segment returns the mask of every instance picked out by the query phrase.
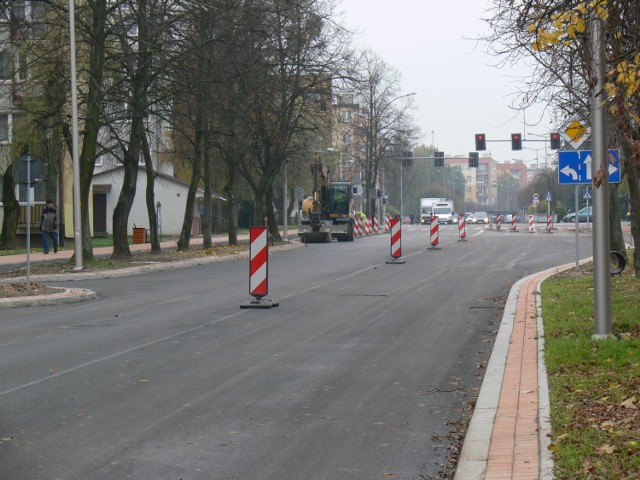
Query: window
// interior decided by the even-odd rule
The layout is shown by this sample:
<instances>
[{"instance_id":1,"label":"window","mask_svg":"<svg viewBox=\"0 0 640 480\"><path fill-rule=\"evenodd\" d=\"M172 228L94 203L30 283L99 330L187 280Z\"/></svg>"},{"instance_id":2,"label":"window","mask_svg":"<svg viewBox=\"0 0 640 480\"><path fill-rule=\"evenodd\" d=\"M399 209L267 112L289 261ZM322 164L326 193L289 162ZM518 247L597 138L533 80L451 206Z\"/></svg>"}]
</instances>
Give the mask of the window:
<instances>
[{"instance_id":1,"label":"window","mask_svg":"<svg viewBox=\"0 0 640 480\"><path fill-rule=\"evenodd\" d=\"M16 197L21 204L25 204L28 202L27 195L28 190L30 198L29 200L31 204L38 203L45 203L45 185L43 181L39 181L30 185L32 186L27 190L27 183L20 183L16 185ZM34 220L38 222L38 219Z\"/></svg>"},{"instance_id":2,"label":"window","mask_svg":"<svg viewBox=\"0 0 640 480\"><path fill-rule=\"evenodd\" d=\"M12 5L11 6L11 12L14 18L18 20L24 20L26 17L26 11L25 2L23 1L14 1Z\"/></svg>"},{"instance_id":3,"label":"window","mask_svg":"<svg viewBox=\"0 0 640 480\"><path fill-rule=\"evenodd\" d=\"M343 111L341 115L341 121L344 123L350 123L351 121L351 111L347 110L348 111Z\"/></svg>"},{"instance_id":4,"label":"window","mask_svg":"<svg viewBox=\"0 0 640 480\"><path fill-rule=\"evenodd\" d=\"M16 80L20 82L27 80L28 76L28 72L27 59L26 55L19 52L17 52L15 56L15 64Z\"/></svg>"},{"instance_id":5,"label":"window","mask_svg":"<svg viewBox=\"0 0 640 480\"><path fill-rule=\"evenodd\" d=\"M466 191L467 193L471 193L472 192L472 188L470 187L466 187Z\"/></svg>"},{"instance_id":6,"label":"window","mask_svg":"<svg viewBox=\"0 0 640 480\"><path fill-rule=\"evenodd\" d=\"M9 140L9 116L6 114L0 114L0 142L8 142Z\"/></svg>"},{"instance_id":7,"label":"window","mask_svg":"<svg viewBox=\"0 0 640 480\"><path fill-rule=\"evenodd\" d=\"M0 80L8 79L11 78L11 55L9 51L4 50L0 52Z\"/></svg>"},{"instance_id":8,"label":"window","mask_svg":"<svg viewBox=\"0 0 640 480\"><path fill-rule=\"evenodd\" d=\"M482 163L478 165L478 171L487 171L488 169L488 165L486 163L482 164Z\"/></svg>"},{"instance_id":9,"label":"window","mask_svg":"<svg viewBox=\"0 0 640 480\"><path fill-rule=\"evenodd\" d=\"M512 170L511 171L511 175L515 177L519 177L520 171L515 169L514 169Z\"/></svg>"}]
</instances>

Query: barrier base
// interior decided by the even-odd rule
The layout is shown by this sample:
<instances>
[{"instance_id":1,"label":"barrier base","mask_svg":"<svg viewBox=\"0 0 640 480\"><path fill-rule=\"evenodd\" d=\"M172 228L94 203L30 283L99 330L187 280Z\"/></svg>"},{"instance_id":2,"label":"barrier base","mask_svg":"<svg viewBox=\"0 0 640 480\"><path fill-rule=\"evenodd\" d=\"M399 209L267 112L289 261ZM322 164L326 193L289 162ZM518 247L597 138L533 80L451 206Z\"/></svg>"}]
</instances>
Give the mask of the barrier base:
<instances>
[{"instance_id":1,"label":"barrier base","mask_svg":"<svg viewBox=\"0 0 640 480\"><path fill-rule=\"evenodd\" d=\"M432 246L428 247L428 250L439 250L442 248L436 245L430 245Z\"/></svg>"},{"instance_id":2,"label":"barrier base","mask_svg":"<svg viewBox=\"0 0 640 480\"><path fill-rule=\"evenodd\" d=\"M393 258L391 259L386 261L385 263L388 264L404 264L405 262L406 261L400 258L396 259L397 258Z\"/></svg>"},{"instance_id":3,"label":"barrier base","mask_svg":"<svg viewBox=\"0 0 640 480\"><path fill-rule=\"evenodd\" d=\"M266 309L275 307L279 306L279 303L268 299L262 298L259 299L255 298L250 301L250 302L240 305L240 309L255 308Z\"/></svg>"},{"instance_id":4,"label":"barrier base","mask_svg":"<svg viewBox=\"0 0 640 480\"><path fill-rule=\"evenodd\" d=\"M457 241L460 242L465 242L468 240L465 238L461 238Z\"/></svg>"}]
</instances>

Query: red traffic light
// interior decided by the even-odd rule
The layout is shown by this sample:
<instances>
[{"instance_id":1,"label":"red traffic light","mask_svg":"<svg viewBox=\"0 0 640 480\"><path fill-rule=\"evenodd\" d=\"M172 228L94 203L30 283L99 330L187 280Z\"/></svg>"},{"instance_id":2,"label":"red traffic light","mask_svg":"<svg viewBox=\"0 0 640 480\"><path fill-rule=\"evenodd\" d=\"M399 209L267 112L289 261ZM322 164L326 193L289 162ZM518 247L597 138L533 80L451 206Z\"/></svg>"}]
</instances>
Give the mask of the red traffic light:
<instances>
[{"instance_id":1,"label":"red traffic light","mask_svg":"<svg viewBox=\"0 0 640 480\"><path fill-rule=\"evenodd\" d=\"M511 136L512 150L522 150L522 139L521 134L517 133L512 133Z\"/></svg>"},{"instance_id":2,"label":"red traffic light","mask_svg":"<svg viewBox=\"0 0 640 480\"><path fill-rule=\"evenodd\" d=\"M486 149L486 141L485 134L481 133L482 134L475 134L475 140L476 150L481 151L487 150Z\"/></svg>"},{"instance_id":3,"label":"red traffic light","mask_svg":"<svg viewBox=\"0 0 640 480\"><path fill-rule=\"evenodd\" d=\"M559 133L553 131L550 135L550 148L553 150L557 150L561 148L560 143L560 137Z\"/></svg>"}]
</instances>

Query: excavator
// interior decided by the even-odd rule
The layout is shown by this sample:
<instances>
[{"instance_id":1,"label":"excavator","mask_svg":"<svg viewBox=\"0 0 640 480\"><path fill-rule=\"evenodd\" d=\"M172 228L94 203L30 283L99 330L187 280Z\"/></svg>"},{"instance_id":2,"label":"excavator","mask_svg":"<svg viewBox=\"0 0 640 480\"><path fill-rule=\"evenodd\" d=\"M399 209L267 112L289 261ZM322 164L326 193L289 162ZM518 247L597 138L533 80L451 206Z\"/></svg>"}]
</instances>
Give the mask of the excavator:
<instances>
[{"instance_id":1,"label":"excavator","mask_svg":"<svg viewBox=\"0 0 640 480\"><path fill-rule=\"evenodd\" d=\"M314 182L313 194L305 199L302 204L301 224L298 235L304 243L330 243L334 237L339 241L354 241L354 218L352 214L352 191L350 182L344 181L330 181L330 172L328 167L322 163L320 156L315 156L312 162L311 169Z\"/></svg>"}]
</instances>

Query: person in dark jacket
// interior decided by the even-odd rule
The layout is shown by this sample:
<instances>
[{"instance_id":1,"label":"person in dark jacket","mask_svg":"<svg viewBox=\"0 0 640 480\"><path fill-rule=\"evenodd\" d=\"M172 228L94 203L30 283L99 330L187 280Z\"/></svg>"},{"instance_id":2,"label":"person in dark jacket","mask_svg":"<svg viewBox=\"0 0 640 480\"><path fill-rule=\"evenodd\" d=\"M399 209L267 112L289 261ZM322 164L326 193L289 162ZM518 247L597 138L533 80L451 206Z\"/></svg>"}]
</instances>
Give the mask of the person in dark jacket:
<instances>
[{"instance_id":1,"label":"person in dark jacket","mask_svg":"<svg viewBox=\"0 0 640 480\"><path fill-rule=\"evenodd\" d=\"M45 209L43 210L41 218L40 227L43 234L43 250L45 254L48 254L50 249L49 240L51 239L53 242L54 253L57 253L58 247L58 230L59 218L57 210L54 207L53 200L47 200Z\"/></svg>"}]
</instances>

